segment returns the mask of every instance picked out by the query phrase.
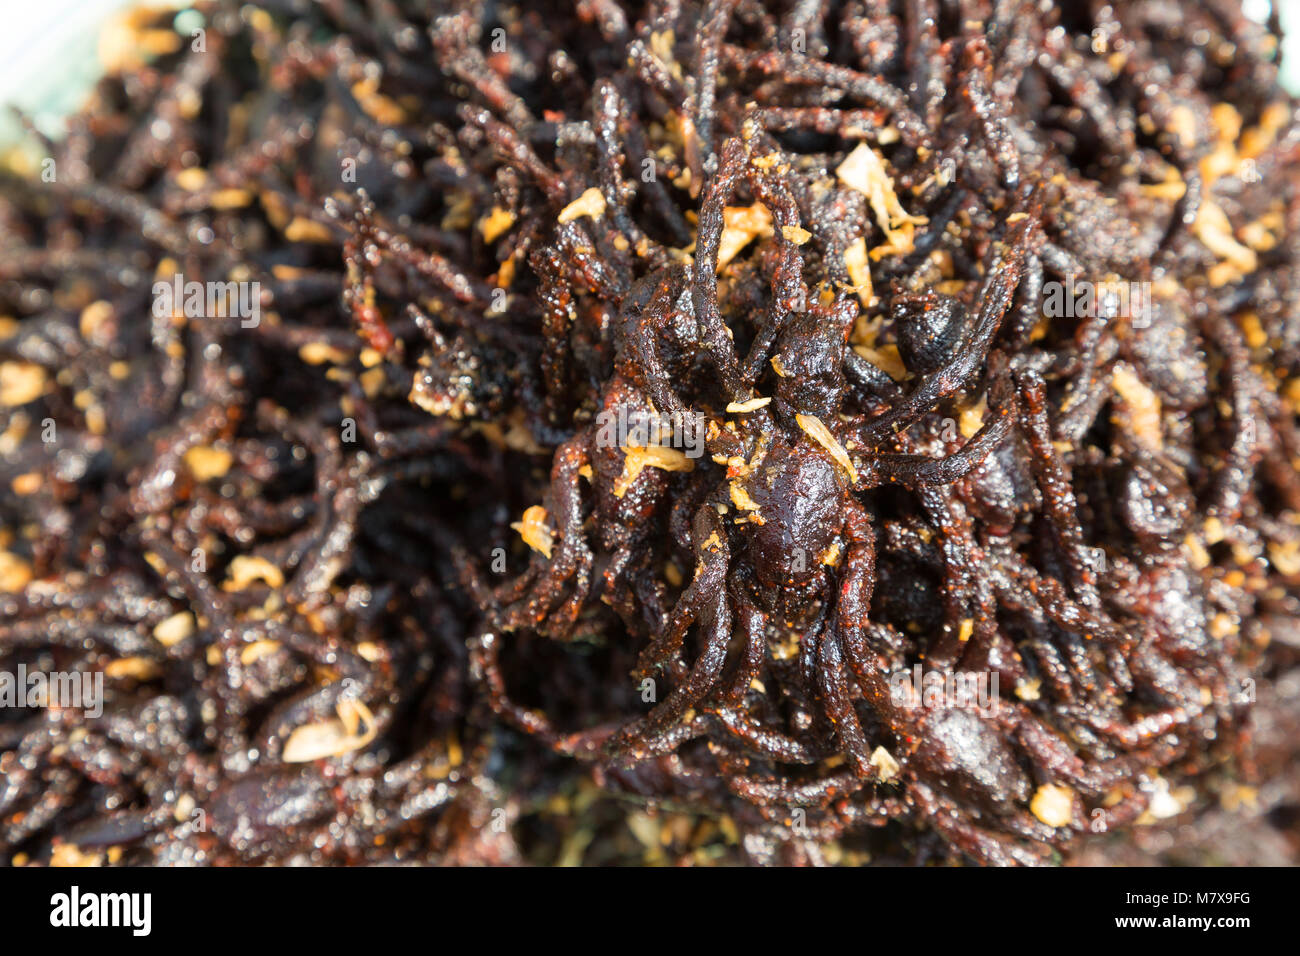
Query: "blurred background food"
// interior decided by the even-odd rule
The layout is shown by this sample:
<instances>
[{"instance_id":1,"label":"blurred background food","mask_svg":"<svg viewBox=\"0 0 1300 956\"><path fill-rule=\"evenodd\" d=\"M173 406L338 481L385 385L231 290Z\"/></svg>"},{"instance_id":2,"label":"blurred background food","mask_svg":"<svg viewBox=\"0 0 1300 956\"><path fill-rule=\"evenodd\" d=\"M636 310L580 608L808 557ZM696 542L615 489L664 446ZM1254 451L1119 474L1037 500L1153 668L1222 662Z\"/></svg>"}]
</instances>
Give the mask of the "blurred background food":
<instances>
[{"instance_id":1,"label":"blurred background food","mask_svg":"<svg viewBox=\"0 0 1300 956\"><path fill-rule=\"evenodd\" d=\"M140 10L176 10L177 36L153 36L161 53L202 24L202 15L180 0L53 0L32 3L25 0L4 0L6 30L0 33L0 61L6 65L0 72L0 104L21 108L46 135L58 136L61 118L76 108L93 82L106 66L120 63L123 58L149 54L126 46L132 31L125 29ZM1283 82L1292 93L1300 92L1300 0L1275 0L1279 16L1288 34L1283 43ZM0 144L12 143L18 138L20 126L8 114L0 118ZM1243 5L1248 15L1261 23L1267 19L1271 5L1269 0L1249 0Z\"/></svg>"}]
</instances>

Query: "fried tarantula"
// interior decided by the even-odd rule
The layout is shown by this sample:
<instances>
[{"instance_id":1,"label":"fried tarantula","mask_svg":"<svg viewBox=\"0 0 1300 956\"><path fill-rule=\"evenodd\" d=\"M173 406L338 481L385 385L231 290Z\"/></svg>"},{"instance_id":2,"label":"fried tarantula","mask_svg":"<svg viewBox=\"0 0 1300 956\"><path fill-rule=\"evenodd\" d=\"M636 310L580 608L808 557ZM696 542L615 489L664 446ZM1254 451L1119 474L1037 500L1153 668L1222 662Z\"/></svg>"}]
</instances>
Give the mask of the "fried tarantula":
<instances>
[{"instance_id":1,"label":"fried tarantula","mask_svg":"<svg viewBox=\"0 0 1300 956\"><path fill-rule=\"evenodd\" d=\"M694 800L751 820L755 853L806 859L819 842L896 819L925 825L970 859L993 864L1043 862L1074 838L1141 819L1169 774L1242 758L1249 685L1237 629L1246 596L1203 559L1213 541L1257 539L1241 523L1279 495L1294 503L1295 418L1267 395L1236 321L1261 279L1214 264L1224 281L1186 281L1189 262L1229 254L1197 215L1195 156L1130 122L1135 115L1172 114L1130 79L1154 68L1142 15L1100 22L1131 56L1103 93L1089 48L1050 41L1051 66L1022 54L1039 28L1009 17L973 19L940 46L947 79L932 78L909 100L864 71L726 42L760 27L753 7L717 2L700 10L696 87L683 124L690 188L701 182L689 247L664 247L648 239L656 189L633 178L640 121L615 84L596 83L585 133L560 142L570 204L530 254L543 312L545 378L551 421L577 424L554 454L549 489L518 528L535 551L528 571L492 588L473 573L469 584L489 612L474 660L496 711L558 752L592 762L600 779L644 795ZM619 690L568 722L515 700L537 640L635 657ZM601 420L639 415L698 416L706 423L707 456L696 462L671 445L602 441ZM990 709L955 706L897 678L919 664L945 678L979 676L1003 691ZM640 82L668 94L651 54L635 40L628 48ZM1054 315L1050 295L1096 286L1096 302ZM1206 114L1223 152L1242 128L1217 107ZM1293 138L1274 131L1260 163L1293 162ZM1061 129L1045 128L1004 94L1019 89ZM1076 96L1090 140L1050 104ZM1146 295L1118 296L1115 275L1137 277ZM832 86L826 105L807 105L810 82ZM586 151L600 175L584 181L576 157ZM701 105L725 88L731 109ZM1258 186L1233 180L1234 204ZM913 26L936 43L934 20ZM1139 159L1119 169L1122 149Z\"/></svg>"}]
</instances>

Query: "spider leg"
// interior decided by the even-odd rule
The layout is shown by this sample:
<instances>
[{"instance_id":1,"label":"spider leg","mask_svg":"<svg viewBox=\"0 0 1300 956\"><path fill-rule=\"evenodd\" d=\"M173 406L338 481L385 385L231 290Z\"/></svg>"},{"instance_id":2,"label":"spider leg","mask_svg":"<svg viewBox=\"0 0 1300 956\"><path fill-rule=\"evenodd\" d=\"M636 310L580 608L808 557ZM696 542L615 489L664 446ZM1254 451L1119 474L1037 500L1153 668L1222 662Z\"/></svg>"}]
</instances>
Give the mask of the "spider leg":
<instances>
[{"instance_id":1,"label":"spider leg","mask_svg":"<svg viewBox=\"0 0 1300 956\"><path fill-rule=\"evenodd\" d=\"M1096 587L1096 576L1083 541L1078 521L1076 500L1068 468L1061 460L1052 443L1052 435L1046 408L1046 385L1038 373L1028 369L1019 370L1019 379L1025 407L1025 434L1033 454L1031 464L1041 490L1054 533L1071 573L1071 583L1078 595L1081 603L1090 608L1099 608L1101 602Z\"/></svg>"},{"instance_id":2,"label":"spider leg","mask_svg":"<svg viewBox=\"0 0 1300 956\"><path fill-rule=\"evenodd\" d=\"M759 678L763 664L767 658L766 617L754 603L743 584L736 584L731 589L733 606L735 607L740 630L744 637L744 651L730 683L721 696L721 706L728 709L739 706L755 680Z\"/></svg>"},{"instance_id":3,"label":"spider leg","mask_svg":"<svg viewBox=\"0 0 1300 956\"><path fill-rule=\"evenodd\" d=\"M555 456L551 477L551 503L559 539L556 550L542 573L538 575L525 609L512 615L510 621L512 627L545 625L547 633L565 634L570 631L590 591L590 574L594 559L582 529L583 519L581 505L581 468L589 463L589 434L584 432L562 445ZM574 578L573 593L559 610L555 610L558 596L570 578Z\"/></svg>"},{"instance_id":4,"label":"spider leg","mask_svg":"<svg viewBox=\"0 0 1300 956\"><path fill-rule=\"evenodd\" d=\"M701 611L726 585L726 573L730 559L730 548L726 533L712 505L707 503L698 510L692 523L697 565L695 577L679 598L661 633L640 655L635 672L636 676L647 676L679 656L686 630L695 622Z\"/></svg>"},{"instance_id":5,"label":"spider leg","mask_svg":"<svg viewBox=\"0 0 1300 956\"><path fill-rule=\"evenodd\" d=\"M844 571L839 586L834 619L818 644L818 675L827 714L855 773L865 779L879 779L879 772L870 764L870 749L854 706L846 670L852 670L852 664L847 665L844 635L850 632L860 633L867 621L875 579L875 538L869 515L861 505L854 501L845 518L845 532L851 543L845 558Z\"/></svg>"},{"instance_id":6,"label":"spider leg","mask_svg":"<svg viewBox=\"0 0 1300 956\"><path fill-rule=\"evenodd\" d=\"M1024 713L1015 725L1015 736L1042 777L1062 781L1089 795L1099 796L1147 767L1166 765L1187 749L1187 742L1163 743L1124 756L1086 763L1068 742L1033 715Z\"/></svg>"},{"instance_id":7,"label":"spider leg","mask_svg":"<svg viewBox=\"0 0 1300 956\"><path fill-rule=\"evenodd\" d=\"M627 369L627 377L645 389L660 412L667 415L684 417L690 413L673 388L673 379L664 363L660 350L659 341L669 317L676 308L686 277L680 269L674 268L668 271L655 290L648 304L637 314L626 320L626 349L634 363Z\"/></svg>"},{"instance_id":8,"label":"spider leg","mask_svg":"<svg viewBox=\"0 0 1300 956\"><path fill-rule=\"evenodd\" d=\"M844 653L836 627L832 624L823 635L818 645L818 671L820 688L824 699L826 714L856 775L863 778L878 776L870 764L869 746L864 735L850 695L843 657Z\"/></svg>"},{"instance_id":9,"label":"spider leg","mask_svg":"<svg viewBox=\"0 0 1300 956\"><path fill-rule=\"evenodd\" d=\"M908 791L944 841L985 866L1045 865L1048 861L1050 852L1046 847L1036 846L1032 849L1010 840L999 838L977 826L954 803L922 784L913 784Z\"/></svg>"},{"instance_id":10,"label":"spider leg","mask_svg":"<svg viewBox=\"0 0 1300 956\"><path fill-rule=\"evenodd\" d=\"M722 319L717 300L717 277L719 248L724 227L724 209L748 163L749 149L740 137L727 139L721 148L717 171L710 179L701 201L692 287L693 305L702 340L710 355L721 379L724 390L737 402L745 399L743 380L734 344Z\"/></svg>"},{"instance_id":11,"label":"spider leg","mask_svg":"<svg viewBox=\"0 0 1300 956\"><path fill-rule=\"evenodd\" d=\"M710 712L724 729L744 744L746 748L756 754L785 763L812 764L831 755L831 751L815 748L793 737L767 727L744 711L734 708L718 708Z\"/></svg>"},{"instance_id":12,"label":"spider leg","mask_svg":"<svg viewBox=\"0 0 1300 956\"><path fill-rule=\"evenodd\" d=\"M1008 410L995 413L961 449L939 458L930 458L922 455L886 454L874 456L867 461L867 485L881 483L880 478L899 480L918 485L948 485L963 478L984 461L1012 431L1015 421Z\"/></svg>"},{"instance_id":13,"label":"spider leg","mask_svg":"<svg viewBox=\"0 0 1300 956\"><path fill-rule=\"evenodd\" d=\"M725 530L715 509L706 503L699 511L694 522L698 564L696 578L680 599L670 618L665 632L643 655L639 672L644 673L667 658L678 654L686 631L693 622L703 629L704 645L684 681L647 715L622 729L608 748L611 754L644 757L662 748L664 735L693 707L703 701L716 686L724 665L732 630L732 615L726 589L726 572L729 565L730 552Z\"/></svg>"},{"instance_id":14,"label":"spider leg","mask_svg":"<svg viewBox=\"0 0 1300 956\"><path fill-rule=\"evenodd\" d=\"M741 776L729 778L727 782L729 789L737 795L759 806L772 806L818 808L827 806L833 801L856 791L863 785L863 781L852 773L842 773L807 783L791 784L783 780Z\"/></svg>"}]
</instances>

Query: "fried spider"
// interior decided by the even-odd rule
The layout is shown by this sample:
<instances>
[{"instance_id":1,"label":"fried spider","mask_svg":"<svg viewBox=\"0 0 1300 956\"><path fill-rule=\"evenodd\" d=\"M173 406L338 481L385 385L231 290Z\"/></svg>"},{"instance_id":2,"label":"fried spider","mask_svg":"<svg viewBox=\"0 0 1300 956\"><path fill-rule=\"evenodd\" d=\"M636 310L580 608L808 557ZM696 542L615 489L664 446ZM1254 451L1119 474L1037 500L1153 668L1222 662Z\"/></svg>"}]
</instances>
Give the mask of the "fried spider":
<instances>
[{"instance_id":1,"label":"fried spider","mask_svg":"<svg viewBox=\"0 0 1300 956\"><path fill-rule=\"evenodd\" d=\"M113 68L61 140L28 130L38 163L0 158L0 674L24 667L104 677L103 714L39 699L0 714L0 863L825 862L1053 863L1093 835L1226 803L1255 771L1252 697L1294 678L1300 614L1300 164L1300 121L1277 81L1277 24L1254 24L1234 2L1031 3L1025 0L453 2L339 0L316 4L204 0L207 49L164 43L172 15L140 14L150 56ZM254 314L167 307L152 285L184 279L243 292ZM1280 774L1286 723L1273 719L1270 773ZM1261 788L1261 818L1295 819Z\"/></svg>"}]
</instances>

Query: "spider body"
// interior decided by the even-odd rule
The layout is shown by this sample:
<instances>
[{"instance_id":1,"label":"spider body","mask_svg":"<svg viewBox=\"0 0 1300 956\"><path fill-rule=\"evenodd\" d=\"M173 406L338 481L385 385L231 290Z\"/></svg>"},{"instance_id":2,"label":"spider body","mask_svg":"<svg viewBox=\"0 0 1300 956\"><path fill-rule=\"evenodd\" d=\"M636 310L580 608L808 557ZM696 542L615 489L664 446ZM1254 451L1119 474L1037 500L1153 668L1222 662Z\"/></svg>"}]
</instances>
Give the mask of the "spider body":
<instances>
[{"instance_id":1,"label":"spider body","mask_svg":"<svg viewBox=\"0 0 1300 956\"><path fill-rule=\"evenodd\" d=\"M745 553L758 582L766 589L783 588L801 589L811 581L824 564L836 563L831 551L844 522L845 475L826 453L806 439L790 442L780 440L767 450L759 465L742 481L747 497L757 508L744 526Z\"/></svg>"},{"instance_id":2,"label":"spider body","mask_svg":"<svg viewBox=\"0 0 1300 956\"><path fill-rule=\"evenodd\" d=\"M850 328L860 312L853 298L841 296L827 303L819 302L804 312L793 314L778 341L773 367L778 369L774 390L776 408L790 419L797 413L813 415L826 421L839 410L845 382L844 365Z\"/></svg>"},{"instance_id":3,"label":"spider body","mask_svg":"<svg viewBox=\"0 0 1300 956\"><path fill-rule=\"evenodd\" d=\"M915 374L927 374L939 368L948 361L965 336L972 321L965 307L957 298L929 289L921 293L903 294L895 298L892 311L901 356L908 370Z\"/></svg>"}]
</instances>

